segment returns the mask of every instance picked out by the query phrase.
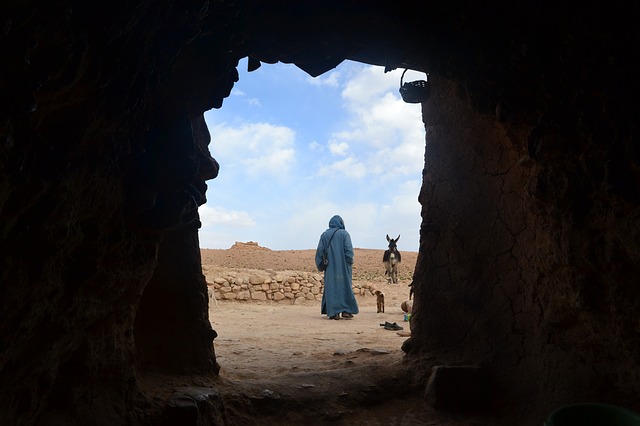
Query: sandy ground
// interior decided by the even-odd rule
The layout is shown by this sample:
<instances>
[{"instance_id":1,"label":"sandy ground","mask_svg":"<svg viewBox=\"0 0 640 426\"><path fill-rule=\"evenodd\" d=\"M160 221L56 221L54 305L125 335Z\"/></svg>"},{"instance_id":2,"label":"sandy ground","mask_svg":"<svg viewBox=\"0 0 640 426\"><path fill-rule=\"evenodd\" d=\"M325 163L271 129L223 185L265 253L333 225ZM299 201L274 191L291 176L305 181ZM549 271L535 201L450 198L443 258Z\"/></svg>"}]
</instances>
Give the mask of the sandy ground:
<instances>
[{"instance_id":1,"label":"sandy ground","mask_svg":"<svg viewBox=\"0 0 640 426\"><path fill-rule=\"evenodd\" d=\"M417 256L416 252L403 252L399 285L388 285L382 263L383 250L355 249L354 280L371 283L385 292L385 313L376 313L376 299L372 296L357 296L360 313L350 320L330 320L320 314L320 300L295 304L283 302L235 301L218 301L210 304L209 316L212 326L219 334L214 343L217 360L221 368L219 374L177 375L141 372L139 384L149 409L163 412L179 390L215 389L221 399L225 426L267 425L412 426L501 426L496 418L470 417L461 414L435 410L425 403L422 392L405 385L411 373L405 362L401 346L410 333L409 322L405 322L401 304L407 298ZM314 272L314 250L273 251L255 244L237 243L228 250L202 249L202 264L205 275L232 269ZM403 331L386 330L379 325L386 321L402 325ZM199 399L200 395L187 397Z\"/></svg>"},{"instance_id":2,"label":"sandy ground","mask_svg":"<svg viewBox=\"0 0 640 426\"><path fill-rule=\"evenodd\" d=\"M399 270L400 284L388 285L382 261L383 250L355 249L354 282L368 282L385 293L385 313L377 313L375 296L357 296L360 313L350 320L331 320L320 314L320 300L295 305L290 302L222 301L210 303L209 315L212 326L219 335L214 341L217 360L221 368L217 385L226 396L227 410L238 424L292 425L407 426L433 425L450 426L472 426L497 425L496 419L474 418L435 411L425 403L421 391L416 394L405 390L407 369L403 367L404 353L400 347L410 334L410 323L405 321L401 303L409 298L409 288L417 258L417 252L404 252L399 246L403 259ZM250 243L237 243L228 250L202 249L202 264L205 275L227 270L315 271L315 249L276 251ZM404 328L400 331L386 330L380 325L386 322L396 323ZM233 404L242 399L237 395L252 395L249 410L246 403Z\"/></svg>"}]
</instances>

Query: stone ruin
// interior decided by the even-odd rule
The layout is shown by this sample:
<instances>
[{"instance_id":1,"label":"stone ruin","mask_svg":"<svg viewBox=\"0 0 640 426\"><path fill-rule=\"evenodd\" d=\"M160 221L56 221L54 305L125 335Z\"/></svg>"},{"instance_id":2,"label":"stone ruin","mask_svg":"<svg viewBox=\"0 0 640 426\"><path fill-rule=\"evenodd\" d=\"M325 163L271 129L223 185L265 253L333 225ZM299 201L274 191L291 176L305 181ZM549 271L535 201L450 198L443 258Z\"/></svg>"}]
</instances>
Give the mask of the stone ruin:
<instances>
[{"instance_id":1,"label":"stone ruin","mask_svg":"<svg viewBox=\"0 0 640 426\"><path fill-rule=\"evenodd\" d=\"M215 336L207 317L207 290L200 263L198 206L205 202L206 181L217 177L218 167L207 146L221 142L207 130L202 113L221 106L237 79L237 61L248 56L250 69L279 61L295 65L315 78L346 60L429 72L430 98L421 104L426 133L424 170L422 175L420 249L413 280L415 290L411 336L402 347L413 378L406 391L433 395L432 371L450 372L462 385L488 379L496 386L482 396L504 424L538 425L554 407L578 401L601 401L640 410L640 336L638 282L640 271L640 151L638 141L638 7L627 2L587 3L568 8L556 2L452 2L322 1L122 1L107 3L56 1L14 2L0 6L0 347L0 416L6 424L60 424L127 425L168 424L172 411L151 411L139 379L145 374L216 375ZM193 411L192 424L233 424L222 409Z\"/></svg>"},{"instance_id":2,"label":"stone ruin","mask_svg":"<svg viewBox=\"0 0 640 426\"><path fill-rule=\"evenodd\" d=\"M322 274L305 271L268 271L244 269L240 270L229 269L220 271L210 272L205 271L210 302L223 301L269 301L294 304L306 301L321 301L324 288L324 279ZM382 285L354 279L352 283L352 289L356 296L375 296L375 291L379 288L384 288Z\"/></svg>"},{"instance_id":3,"label":"stone ruin","mask_svg":"<svg viewBox=\"0 0 640 426\"><path fill-rule=\"evenodd\" d=\"M294 303L302 301L322 300L323 278L321 274L302 271L240 271L228 270L207 278L209 290L209 297L218 300L257 301L270 301L288 303Z\"/></svg>"}]
</instances>

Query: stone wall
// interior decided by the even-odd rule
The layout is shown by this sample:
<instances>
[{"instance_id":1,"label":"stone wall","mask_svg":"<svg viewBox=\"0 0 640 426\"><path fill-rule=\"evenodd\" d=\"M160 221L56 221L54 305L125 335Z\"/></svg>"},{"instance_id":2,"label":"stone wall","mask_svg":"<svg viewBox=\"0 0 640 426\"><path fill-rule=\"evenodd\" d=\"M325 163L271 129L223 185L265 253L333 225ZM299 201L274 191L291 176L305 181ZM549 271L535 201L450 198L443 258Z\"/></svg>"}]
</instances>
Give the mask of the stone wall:
<instances>
[{"instance_id":1,"label":"stone wall","mask_svg":"<svg viewBox=\"0 0 640 426\"><path fill-rule=\"evenodd\" d=\"M239 270L233 270L207 272L206 276L209 293L209 298L218 301L270 301L286 303L299 303L305 301L321 300L323 289L323 274L305 271ZM371 295L375 292L375 284L369 282L353 281L353 289L355 294L360 296Z\"/></svg>"}]
</instances>

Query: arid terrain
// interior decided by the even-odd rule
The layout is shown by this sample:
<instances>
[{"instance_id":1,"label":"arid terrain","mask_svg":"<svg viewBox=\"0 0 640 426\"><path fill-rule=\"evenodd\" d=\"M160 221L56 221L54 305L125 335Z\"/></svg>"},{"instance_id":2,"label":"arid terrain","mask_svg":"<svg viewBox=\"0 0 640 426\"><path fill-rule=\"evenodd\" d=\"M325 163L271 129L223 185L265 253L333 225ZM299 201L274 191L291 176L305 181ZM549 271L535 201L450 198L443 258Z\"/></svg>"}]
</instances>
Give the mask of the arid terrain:
<instances>
[{"instance_id":1,"label":"arid terrain","mask_svg":"<svg viewBox=\"0 0 640 426\"><path fill-rule=\"evenodd\" d=\"M210 322L219 335L214 341L217 359L221 368L219 377L162 377L161 384L152 377L147 377L143 384L159 399L169 397L175 388L187 386L215 387L223 397L228 424L249 425L415 425L489 425L495 422L435 411L424 403L422 392L409 392L406 383L407 370L403 363L402 344L410 333L409 322L405 322L401 302L407 300L417 252L403 252L399 285L389 285L384 275L381 250L355 249L354 281L363 280L371 282L385 292L385 313L377 313L375 296L357 296L360 312L354 319L334 321L320 315L320 301L291 302L210 300ZM298 250L276 251L251 243L237 243L228 250L202 249L203 270L207 276L223 270L289 270L314 272L314 250ZM404 328L400 331L386 330L379 324L395 322Z\"/></svg>"},{"instance_id":2,"label":"arid terrain","mask_svg":"<svg viewBox=\"0 0 640 426\"><path fill-rule=\"evenodd\" d=\"M385 313L377 313L376 299L373 295L357 296L360 312L354 319L334 321L320 315L320 301L306 301L301 304L288 301L216 301L210 304L210 322L219 335L214 344L222 376L232 379L251 379L270 378L286 374L330 370L342 362L349 364L364 363L380 358L397 360L402 357L401 344L410 333L409 322L405 322L401 303L409 298L409 287L417 252L403 252L403 262L400 267L401 283L389 286L385 278L381 250L355 249L354 281L369 281L385 293ZM315 250L301 250L275 251L249 244L237 244L228 250L202 250L203 270L208 277L220 270L287 270L315 272L314 260ZM404 328L400 331L386 330L379 325L386 322L396 323Z\"/></svg>"}]
</instances>

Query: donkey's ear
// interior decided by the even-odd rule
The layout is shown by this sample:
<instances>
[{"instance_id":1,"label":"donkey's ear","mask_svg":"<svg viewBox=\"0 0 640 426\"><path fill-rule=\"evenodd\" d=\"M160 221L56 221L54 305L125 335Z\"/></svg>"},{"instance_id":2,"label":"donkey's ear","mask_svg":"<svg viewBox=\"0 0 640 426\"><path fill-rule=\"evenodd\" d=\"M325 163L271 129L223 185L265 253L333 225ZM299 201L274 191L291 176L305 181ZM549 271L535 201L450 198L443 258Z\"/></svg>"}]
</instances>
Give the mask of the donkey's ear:
<instances>
[{"instance_id":1,"label":"donkey's ear","mask_svg":"<svg viewBox=\"0 0 640 426\"><path fill-rule=\"evenodd\" d=\"M395 241L397 242L399 240L400 236L399 234Z\"/></svg>"},{"instance_id":2,"label":"donkey's ear","mask_svg":"<svg viewBox=\"0 0 640 426\"><path fill-rule=\"evenodd\" d=\"M389 243L390 240L390 238L387 233L386 238Z\"/></svg>"}]
</instances>

